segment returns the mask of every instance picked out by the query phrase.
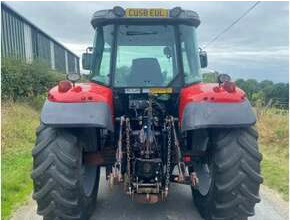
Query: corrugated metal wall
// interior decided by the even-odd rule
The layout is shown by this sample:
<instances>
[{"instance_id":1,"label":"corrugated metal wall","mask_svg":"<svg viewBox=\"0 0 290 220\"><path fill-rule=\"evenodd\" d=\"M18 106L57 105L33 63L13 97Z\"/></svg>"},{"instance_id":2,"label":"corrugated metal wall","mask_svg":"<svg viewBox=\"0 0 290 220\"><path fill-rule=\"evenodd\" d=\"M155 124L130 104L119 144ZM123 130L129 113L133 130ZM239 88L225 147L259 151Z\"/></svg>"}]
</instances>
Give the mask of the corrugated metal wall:
<instances>
[{"instance_id":1,"label":"corrugated metal wall","mask_svg":"<svg viewBox=\"0 0 290 220\"><path fill-rule=\"evenodd\" d=\"M53 69L66 73L75 72L79 72L79 57L74 54L52 38L16 12L8 6L5 3L1 2L1 53L2 57L9 57L11 56L19 58L24 59L28 62L31 62L36 59L39 59L48 63L51 67Z\"/></svg>"},{"instance_id":2,"label":"corrugated metal wall","mask_svg":"<svg viewBox=\"0 0 290 220\"><path fill-rule=\"evenodd\" d=\"M55 64L55 68L60 70L62 71L66 71L66 66L65 55L65 51L60 45L56 44L54 44L54 48Z\"/></svg>"}]
</instances>

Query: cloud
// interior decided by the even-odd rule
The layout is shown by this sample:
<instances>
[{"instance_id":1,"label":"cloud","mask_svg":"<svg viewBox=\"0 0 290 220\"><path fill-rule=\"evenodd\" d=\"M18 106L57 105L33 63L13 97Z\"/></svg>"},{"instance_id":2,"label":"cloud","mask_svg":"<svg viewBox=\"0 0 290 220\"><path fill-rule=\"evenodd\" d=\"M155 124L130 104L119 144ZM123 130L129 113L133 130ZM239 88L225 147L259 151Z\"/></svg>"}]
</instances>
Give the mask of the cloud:
<instances>
[{"instance_id":1,"label":"cloud","mask_svg":"<svg viewBox=\"0 0 290 220\"><path fill-rule=\"evenodd\" d=\"M231 50L217 49L208 50L208 54L212 57L219 57L225 59L238 59L240 58L245 60L246 59L253 60L253 59L262 61L266 58L270 58L272 59L279 60L288 59L288 57L289 51L287 47L270 47L272 48L268 48L257 50L252 50L240 48L233 49L233 48L229 49Z\"/></svg>"},{"instance_id":2,"label":"cloud","mask_svg":"<svg viewBox=\"0 0 290 220\"><path fill-rule=\"evenodd\" d=\"M210 68L230 73L238 77L255 78L259 80L268 79L276 81L288 81L288 65L289 19L288 2L266 2L262 1L256 8L229 31L222 36L215 42L207 48L210 64ZM12 7L57 40L61 42L66 46L79 55L89 46L92 44L94 31L90 24L90 20L94 11L111 8L117 5L124 7L142 7L151 8L155 7L172 8L176 6L197 11L201 18L201 24L198 30L198 39L201 46L208 42L222 30L230 24L255 3L250 1L242 2L237 1L229 2L216 1L218 2L199 1L185 2L180 1L144 2L115 2L111 1L101 2L70 1L64 2L60 1L48 2L22 2L6 2Z\"/></svg>"},{"instance_id":3,"label":"cloud","mask_svg":"<svg viewBox=\"0 0 290 220\"><path fill-rule=\"evenodd\" d=\"M70 49L70 50L74 51L76 55L81 56L83 52L84 53L85 52L87 47L88 47L88 44L76 43L74 43L68 42L64 40L63 42L62 40L62 43L65 47Z\"/></svg>"}]
</instances>

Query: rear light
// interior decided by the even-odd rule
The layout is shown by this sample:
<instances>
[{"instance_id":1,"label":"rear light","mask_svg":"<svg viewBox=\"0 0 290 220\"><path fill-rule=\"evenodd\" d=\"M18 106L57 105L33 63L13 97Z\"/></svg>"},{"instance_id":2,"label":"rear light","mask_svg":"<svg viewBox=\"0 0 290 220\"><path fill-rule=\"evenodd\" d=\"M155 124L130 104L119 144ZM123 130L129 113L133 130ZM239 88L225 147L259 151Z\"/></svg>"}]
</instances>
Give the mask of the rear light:
<instances>
[{"instance_id":1,"label":"rear light","mask_svg":"<svg viewBox=\"0 0 290 220\"><path fill-rule=\"evenodd\" d=\"M64 80L65 81L60 81L58 84L58 90L60 93L64 93L66 92L72 88L72 85L70 81Z\"/></svg>"},{"instance_id":2,"label":"rear light","mask_svg":"<svg viewBox=\"0 0 290 220\"><path fill-rule=\"evenodd\" d=\"M48 94L48 100L50 101L54 101L55 99L53 95L49 93Z\"/></svg>"},{"instance_id":3,"label":"rear light","mask_svg":"<svg viewBox=\"0 0 290 220\"><path fill-rule=\"evenodd\" d=\"M183 161L186 162L190 162L191 161L191 157L189 155L185 155L183 158Z\"/></svg>"},{"instance_id":4,"label":"rear light","mask_svg":"<svg viewBox=\"0 0 290 220\"><path fill-rule=\"evenodd\" d=\"M217 92L221 92L221 87L219 86L215 86L213 89L213 91L217 93Z\"/></svg>"},{"instance_id":5,"label":"rear light","mask_svg":"<svg viewBox=\"0 0 290 220\"><path fill-rule=\"evenodd\" d=\"M77 93L82 91L82 87L78 86L74 86L76 87L73 87L72 91L77 92Z\"/></svg>"},{"instance_id":6,"label":"rear light","mask_svg":"<svg viewBox=\"0 0 290 220\"><path fill-rule=\"evenodd\" d=\"M227 81L223 83L223 86L224 90L225 90L230 93L232 93L236 91L236 84L233 82L231 82Z\"/></svg>"}]
</instances>

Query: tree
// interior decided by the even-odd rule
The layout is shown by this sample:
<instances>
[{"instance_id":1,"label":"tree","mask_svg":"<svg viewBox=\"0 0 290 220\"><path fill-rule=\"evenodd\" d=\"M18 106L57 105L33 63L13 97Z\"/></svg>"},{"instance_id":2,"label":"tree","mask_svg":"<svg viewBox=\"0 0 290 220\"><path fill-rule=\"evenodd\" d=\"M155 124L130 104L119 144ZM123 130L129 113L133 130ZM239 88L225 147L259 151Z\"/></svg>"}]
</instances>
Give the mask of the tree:
<instances>
[{"instance_id":1,"label":"tree","mask_svg":"<svg viewBox=\"0 0 290 220\"><path fill-rule=\"evenodd\" d=\"M252 97L254 93L258 92L259 89L257 80L253 79L249 79L245 81L243 88L247 94L248 97L251 101L253 97Z\"/></svg>"},{"instance_id":2,"label":"tree","mask_svg":"<svg viewBox=\"0 0 290 220\"><path fill-rule=\"evenodd\" d=\"M274 83L272 81L268 80L264 80L259 83L259 87L262 89L266 87L273 86Z\"/></svg>"},{"instance_id":3,"label":"tree","mask_svg":"<svg viewBox=\"0 0 290 220\"><path fill-rule=\"evenodd\" d=\"M204 73L202 74L203 80L203 82L208 83L213 83L217 82L217 77L219 74L218 72L214 71L215 72L210 72Z\"/></svg>"},{"instance_id":4,"label":"tree","mask_svg":"<svg viewBox=\"0 0 290 220\"><path fill-rule=\"evenodd\" d=\"M272 99L273 103L277 103L281 106L288 106L289 98L289 84L284 83L280 83L274 84L272 81L268 80L264 80L259 83L257 80L253 79L244 80L242 79L237 79L236 81L236 85L240 88L245 91L247 95L249 100L254 104L265 105Z\"/></svg>"}]
</instances>

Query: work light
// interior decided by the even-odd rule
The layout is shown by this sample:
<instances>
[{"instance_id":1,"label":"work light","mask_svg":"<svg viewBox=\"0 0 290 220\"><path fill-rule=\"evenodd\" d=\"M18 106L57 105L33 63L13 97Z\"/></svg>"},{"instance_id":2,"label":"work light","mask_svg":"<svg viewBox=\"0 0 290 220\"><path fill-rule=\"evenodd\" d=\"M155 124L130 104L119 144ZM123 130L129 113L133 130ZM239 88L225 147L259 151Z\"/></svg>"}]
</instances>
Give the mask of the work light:
<instances>
[{"instance_id":1,"label":"work light","mask_svg":"<svg viewBox=\"0 0 290 220\"><path fill-rule=\"evenodd\" d=\"M173 17L177 17L181 14L182 10L181 7L176 7L171 10L170 11L170 16Z\"/></svg>"},{"instance_id":2,"label":"work light","mask_svg":"<svg viewBox=\"0 0 290 220\"><path fill-rule=\"evenodd\" d=\"M227 81L230 81L231 79L231 77L227 74L219 74L217 78L219 84L221 84Z\"/></svg>"},{"instance_id":3,"label":"work light","mask_svg":"<svg viewBox=\"0 0 290 220\"><path fill-rule=\"evenodd\" d=\"M68 74L67 74L66 78L73 83L73 84L79 80L80 80L81 77L79 73L70 73Z\"/></svg>"},{"instance_id":4,"label":"work light","mask_svg":"<svg viewBox=\"0 0 290 220\"><path fill-rule=\"evenodd\" d=\"M125 11L122 7L118 6L117 6L113 8L113 12L116 16L121 17L123 17L125 15Z\"/></svg>"}]
</instances>

